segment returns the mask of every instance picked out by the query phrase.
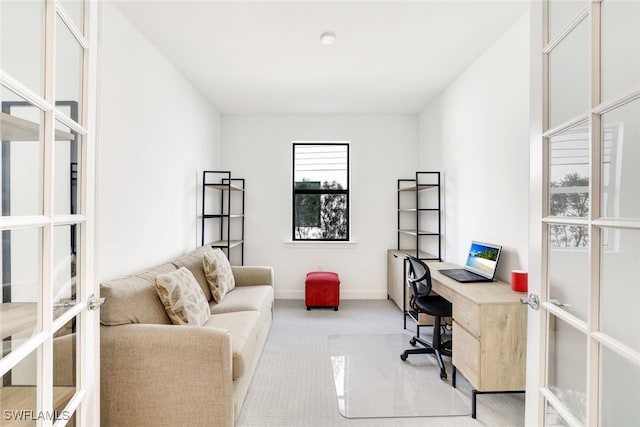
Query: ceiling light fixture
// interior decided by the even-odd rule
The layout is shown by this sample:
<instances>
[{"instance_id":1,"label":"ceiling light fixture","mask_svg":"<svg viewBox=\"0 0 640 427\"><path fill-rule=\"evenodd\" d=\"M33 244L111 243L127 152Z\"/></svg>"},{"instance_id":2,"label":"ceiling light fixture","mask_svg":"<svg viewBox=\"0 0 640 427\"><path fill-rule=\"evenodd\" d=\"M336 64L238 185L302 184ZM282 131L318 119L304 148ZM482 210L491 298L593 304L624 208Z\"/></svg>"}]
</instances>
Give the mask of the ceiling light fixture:
<instances>
[{"instance_id":1,"label":"ceiling light fixture","mask_svg":"<svg viewBox=\"0 0 640 427\"><path fill-rule=\"evenodd\" d=\"M330 32L324 32L320 37L321 44L322 43L326 45L330 45L333 44L336 40L336 36L334 33Z\"/></svg>"}]
</instances>

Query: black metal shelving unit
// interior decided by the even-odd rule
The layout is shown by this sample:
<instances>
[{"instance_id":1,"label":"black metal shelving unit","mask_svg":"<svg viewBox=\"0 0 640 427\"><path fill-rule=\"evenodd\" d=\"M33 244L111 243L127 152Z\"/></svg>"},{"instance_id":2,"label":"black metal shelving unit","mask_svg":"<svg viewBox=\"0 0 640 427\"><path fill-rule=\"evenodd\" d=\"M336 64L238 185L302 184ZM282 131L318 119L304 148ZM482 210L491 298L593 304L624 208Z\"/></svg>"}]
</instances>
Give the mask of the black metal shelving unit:
<instances>
[{"instance_id":1,"label":"black metal shelving unit","mask_svg":"<svg viewBox=\"0 0 640 427\"><path fill-rule=\"evenodd\" d=\"M414 179L398 179L397 188L398 213L397 218L397 249L405 252L423 260L441 260L442 256L441 239L441 201L440 172L417 171ZM403 243L402 235L415 237L415 244L410 247ZM407 200L403 200L402 193L410 192L413 196L411 205L407 205ZM432 240L425 251L425 243L427 239ZM435 193L427 199L425 192Z\"/></svg>"},{"instance_id":2,"label":"black metal shelving unit","mask_svg":"<svg viewBox=\"0 0 640 427\"><path fill-rule=\"evenodd\" d=\"M202 182L201 241L201 245L205 245L206 230L211 229L215 237L209 244L213 247L222 249L231 263L235 265L243 265L244 259L245 178L233 178L230 171L213 171L203 171ZM240 264L232 263L232 248L239 248L240 256ZM208 222L218 222L217 226L207 227ZM208 203L213 196L212 203Z\"/></svg>"},{"instance_id":3,"label":"black metal shelving unit","mask_svg":"<svg viewBox=\"0 0 640 427\"><path fill-rule=\"evenodd\" d=\"M422 260L442 261L442 247L441 234L442 230L441 205L441 176L439 171L417 171L413 179L397 179L397 249L403 253L414 256ZM406 329L407 315L415 321L418 337L420 333L420 328L429 324L419 322L417 313L410 311L406 305L406 297L407 287L403 285L403 296L404 328ZM403 277L406 278L408 269L407 265L408 261L405 258L403 269Z\"/></svg>"}]
</instances>

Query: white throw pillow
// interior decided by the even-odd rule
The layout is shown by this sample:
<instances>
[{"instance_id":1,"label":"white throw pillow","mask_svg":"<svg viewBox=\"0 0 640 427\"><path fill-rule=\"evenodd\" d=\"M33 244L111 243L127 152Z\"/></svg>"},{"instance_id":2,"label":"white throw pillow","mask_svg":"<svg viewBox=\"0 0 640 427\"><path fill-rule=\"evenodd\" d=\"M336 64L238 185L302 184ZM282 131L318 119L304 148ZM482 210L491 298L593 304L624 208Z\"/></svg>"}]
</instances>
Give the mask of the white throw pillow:
<instances>
[{"instance_id":1,"label":"white throw pillow","mask_svg":"<svg viewBox=\"0 0 640 427\"><path fill-rule=\"evenodd\" d=\"M220 303L225 295L227 293L235 288L235 281L229 261L223 252L218 248L205 252L203 259L203 266L206 278L214 298L216 302Z\"/></svg>"},{"instance_id":2,"label":"white throw pillow","mask_svg":"<svg viewBox=\"0 0 640 427\"><path fill-rule=\"evenodd\" d=\"M177 270L166 274L161 274L156 277L156 290L173 324L180 325L185 325L202 326L210 317L210 309L206 298L202 289L198 284L193 275L187 268L182 267Z\"/></svg>"}]
</instances>

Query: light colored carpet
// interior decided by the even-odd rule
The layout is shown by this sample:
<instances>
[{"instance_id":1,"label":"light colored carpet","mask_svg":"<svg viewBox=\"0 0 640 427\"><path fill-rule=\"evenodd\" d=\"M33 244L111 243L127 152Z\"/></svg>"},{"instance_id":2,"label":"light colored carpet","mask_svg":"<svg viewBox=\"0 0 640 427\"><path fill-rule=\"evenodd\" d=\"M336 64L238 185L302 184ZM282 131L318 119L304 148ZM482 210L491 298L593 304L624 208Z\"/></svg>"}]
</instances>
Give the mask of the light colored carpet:
<instances>
[{"instance_id":1,"label":"light colored carpet","mask_svg":"<svg viewBox=\"0 0 640 427\"><path fill-rule=\"evenodd\" d=\"M478 414L475 420L469 416L451 417L427 417L348 419L339 414L329 354L328 337L332 335L363 334L403 334L402 314L393 302L386 300L342 301L339 311L321 309L307 311L302 300L277 300L275 304L274 321L268 338L237 423L237 427L318 427L365 426L369 427L440 426L524 426L524 394L492 395L478 395ZM458 389L470 399L470 387L459 373L457 383ZM420 355L415 357L432 357L429 355Z\"/></svg>"}]
</instances>

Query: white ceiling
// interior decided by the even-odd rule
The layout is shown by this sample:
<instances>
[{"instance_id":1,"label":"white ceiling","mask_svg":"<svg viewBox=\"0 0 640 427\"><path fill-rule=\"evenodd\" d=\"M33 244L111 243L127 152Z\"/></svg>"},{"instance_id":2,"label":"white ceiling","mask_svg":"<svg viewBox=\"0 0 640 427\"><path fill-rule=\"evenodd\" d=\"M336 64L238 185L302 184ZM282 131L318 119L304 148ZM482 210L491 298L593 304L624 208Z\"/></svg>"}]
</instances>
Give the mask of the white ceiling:
<instances>
[{"instance_id":1,"label":"white ceiling","mask_svg":"<svg viewBox=\"0 0 640 427\"><path fill-rule=\"evenodd\" d=\"M528 0L481 1L435 0L423 1L276 1L154 0L140 1L116 0L116 6L212 103L222 114L249 114L326 113L331 114L418 113L519 18L528 10ZM320 34L327 31L337 34L336 44L329 46L320 43Z\"/></svg>"}]
</instances>

